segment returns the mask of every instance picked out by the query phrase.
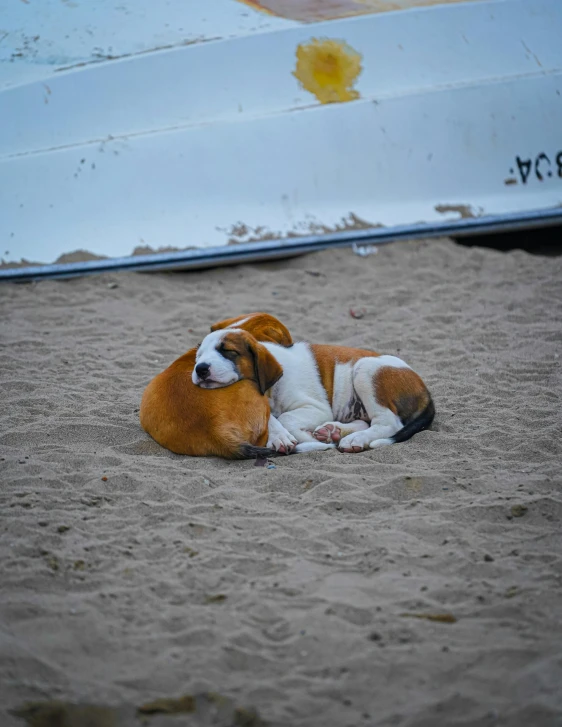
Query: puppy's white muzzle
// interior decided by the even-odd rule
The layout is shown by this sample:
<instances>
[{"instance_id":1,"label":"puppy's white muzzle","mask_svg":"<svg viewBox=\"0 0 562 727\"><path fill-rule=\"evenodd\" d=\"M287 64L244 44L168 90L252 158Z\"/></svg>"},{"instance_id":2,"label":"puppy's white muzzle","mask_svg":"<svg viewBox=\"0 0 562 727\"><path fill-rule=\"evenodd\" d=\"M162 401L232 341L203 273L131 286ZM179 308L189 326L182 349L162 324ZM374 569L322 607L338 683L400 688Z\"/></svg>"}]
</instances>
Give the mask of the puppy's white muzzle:
<instances>
[{"instance_id":1,"label":"puppy's white muzzle","mask_svg":"<svg viewBox=\"0 0 562 727\"><path fill-rule=\"evenodd\" d=\"M202 388L211 389L224 387L234 383L239 380L239 376L233 369L232 363L224 359L226 365L211 365L207 373L204 378L199 375L195 368L192 373L192 380L194 384Z\"/></svg>"}]
</instances>

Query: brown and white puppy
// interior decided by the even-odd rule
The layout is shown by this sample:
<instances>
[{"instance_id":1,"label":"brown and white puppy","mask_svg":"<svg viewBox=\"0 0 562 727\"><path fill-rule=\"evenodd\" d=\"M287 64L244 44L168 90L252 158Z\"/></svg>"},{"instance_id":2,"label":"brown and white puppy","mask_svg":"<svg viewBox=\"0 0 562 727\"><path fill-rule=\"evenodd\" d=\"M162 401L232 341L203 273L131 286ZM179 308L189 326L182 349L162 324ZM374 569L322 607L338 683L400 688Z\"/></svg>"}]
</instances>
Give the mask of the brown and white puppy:
<instances>
[{"instance_id":1,"label":"brown and white puppy","mask_svg":"<svg viewBox=\"0 0 562 727\"><path fill-rule=\"evenodd\" d=\"M288 348L267 342L258 345L274 356L283 369L283 376L268 393L272 412L269 428L271 445L277 449L272 437L281 442L282 451L304 452L338 446L341 451L354 452L407 440L417 432L430 426L434 416L434 406L430 395L421 378L402 359L365 350L299 342ZM248 333L230 328L212 332L204 339L197 352L193 381L198 386L226 387L243 378L251 363L229 355L229 351L247 344Z\"/></svg>"},{"instance_id":2,"label":"brown and white puppy","mask_svg":"<svg viewBox=\"0 0 562 727\"><path fill-rule=\"evenodd\" d=\"M251 331L253 335L238 341L236 352L244 362L242 379L226 389L207 391L193 384L192 377L196 364L196 348L192 349L178 359L149 383L143 395L140 410L140 420L142 428L162 446L176 453L194 456L218 456L230 459L271 455L272 448L267 448L270 407L264 392L283 375L280 365L257 341L277 342L281 347L292 345L292 338L286 327L274 317L263 313L254 313L217 323L212 327L226 327L235 321L242 332Z\"/></svg>"}]
</instances>

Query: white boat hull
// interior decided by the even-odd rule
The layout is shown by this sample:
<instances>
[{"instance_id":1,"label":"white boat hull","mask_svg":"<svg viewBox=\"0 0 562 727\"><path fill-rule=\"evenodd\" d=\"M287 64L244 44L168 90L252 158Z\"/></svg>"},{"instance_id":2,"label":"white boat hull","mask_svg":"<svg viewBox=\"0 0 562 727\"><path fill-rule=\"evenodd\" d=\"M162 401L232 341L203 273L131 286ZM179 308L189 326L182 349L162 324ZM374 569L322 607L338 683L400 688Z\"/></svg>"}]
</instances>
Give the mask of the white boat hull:
<instances>
[{"instance_id":1,"label":"white boat hull","mask_svg":"<svg viewBox=\"0 0 562 727\"><path fill-rule=\"evenodd\" d=\"M205 247L381 226L388 228L456 219L555 210L562 206L562 5L558 0L496 0L447 5L309 24L286 22L262 32L81 66L0 90L0 235L4 260L50 263L80 248L98 256L123 257L138 249ZM361 70L352 86L356 100L324 104L295 78L297 49L325 37L361 56Z\"/></svg>"}]
</instances>

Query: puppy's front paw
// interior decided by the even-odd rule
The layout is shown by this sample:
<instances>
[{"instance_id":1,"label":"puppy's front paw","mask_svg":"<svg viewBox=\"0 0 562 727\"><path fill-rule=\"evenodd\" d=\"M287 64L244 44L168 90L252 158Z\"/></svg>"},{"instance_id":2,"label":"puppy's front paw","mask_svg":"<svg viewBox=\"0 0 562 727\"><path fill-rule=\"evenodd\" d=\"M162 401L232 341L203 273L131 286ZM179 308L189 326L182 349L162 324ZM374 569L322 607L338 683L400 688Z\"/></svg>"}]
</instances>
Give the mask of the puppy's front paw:
<instances>
[{"instance_id":1,"label":"puppy's front paw","mask_svg":"<svg viewBox=\"0 0 562 727\"><path fill-rule=\"evenodd\" d=\"M337 444L341 438L341 431L337 422L328 422L316 428L312 433L315 439L320 442Z\"/></svg>"},{"instance_id":2,"label":"puppy's front paw","mask_svg":"<svg viewBox=\"0 0 562 727\"><path fill-rule=\"evenodd\" d=\"M297 443L297 441L287 430L283 433L276 433L271 436L267 443L267 447L281 454L290 454L293 450Z\"/></svg>"}]
</instances>

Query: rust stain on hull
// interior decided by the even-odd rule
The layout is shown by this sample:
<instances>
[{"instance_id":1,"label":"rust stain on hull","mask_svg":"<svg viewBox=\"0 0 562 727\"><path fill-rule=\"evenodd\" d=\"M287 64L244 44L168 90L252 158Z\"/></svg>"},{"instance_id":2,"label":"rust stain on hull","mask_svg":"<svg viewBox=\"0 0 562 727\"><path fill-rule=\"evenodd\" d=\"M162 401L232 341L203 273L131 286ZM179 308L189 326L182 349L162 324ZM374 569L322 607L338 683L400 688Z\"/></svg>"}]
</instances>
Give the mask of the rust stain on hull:
<instances>
[{"instance_id":1,"label":"rust stain on hull","mask_svg":"<svg viewBox=\"0 0 562 727\"><path fill-rule=\"evenodd\" d=\"M263 0L259 1L247 0L239 0L247 5L270 15L302 22L313 22L347 17L372 13L373 9L362 2L355 0Z\"/></svg>"},{"instance_id":2,"label":"rust stain on hull","mask_svg":"<svg viewBox=\"0 0 562 727\"><path fill-rule=\"evenodd\" d=\"M238 0L255 9L270 15L301 22L315 22L362 15L402 10L435 5L450 4L468 0Z\"/></svg>"},{"instance_id":3,"label":"rust stain on hull","mask_svg":"<svg viewBox=\"0 0 562 727\"><path fill-rule=\"evenodd\" d=\"M362 70L361 62L362 56L343 41L332 39L321 39L313 38L310 42L299 45L297 49L297 61L296 68L293 74L304 88L315 96L322 104L352 101L360 97L359 93L353 86Z\"/></svg>"}]
</instances>

